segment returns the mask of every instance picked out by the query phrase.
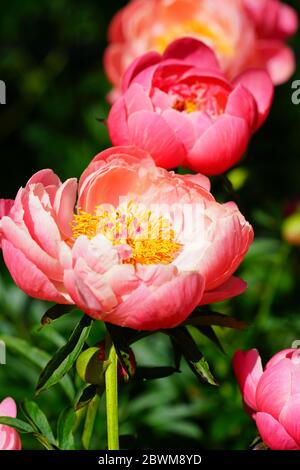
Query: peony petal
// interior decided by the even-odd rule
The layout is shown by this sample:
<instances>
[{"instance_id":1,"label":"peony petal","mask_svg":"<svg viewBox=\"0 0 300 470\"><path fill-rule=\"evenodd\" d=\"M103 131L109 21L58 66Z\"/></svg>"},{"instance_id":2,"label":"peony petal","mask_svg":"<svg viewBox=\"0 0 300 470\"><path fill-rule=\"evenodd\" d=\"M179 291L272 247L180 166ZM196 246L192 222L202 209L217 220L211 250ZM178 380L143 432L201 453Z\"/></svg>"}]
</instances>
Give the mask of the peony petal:
<instances>
[{"instance_id":1,"label":"peony petal","mask_svg":"<svg viewBox=\"0 0 300 470\"><path fill-rule=\"evenodd\" d=\"M23 227L23 229L16 225L13 220L8 217L4 217L1 221L1 225L3 236L13 244L17 249L22 251L26 256L26 258L30 261L49 278L56 281L61 281L63 273L58 260L49 255L36 243L28 232Z\"/></svg>"},{"instance_id":2,"label":"peony petal","mask_svg":"<svg viewBox=\"0 0 300 470\"><path fill-rule=\"evenodd\" d=\"M64 234L66 238L71 238L73 235L71 224L72 220L74 216L74 209L76 201L77 189L77 178L73 178L65 181L60 187L55 195L54 208L56 215L56 221L60 231Z\"/></svg>"},{"instance_id":3,"label":"peony petal","mask_svg":"<svg viewBox=\"0 0 300 470\"><path fill-rule=\"evenodd\" d=\"M127 118L128 119L124 95L115 101L109 113L107 122L110 138L114 146L123 145L128 145L129 143L128 129Z\"/></svg>"},{"instance_id":4,"label":"peony petal","mask_svg":"<svg viewBox=\"0 0 300 470\"><path fill-rule=\"evenodd\" d=\"M38 267L25 257L24 253L19 249L14 246L11 242L5 239L2 243L3 254L5 262L9 270L11 275L18 287L30 296L44 300L65 304L69 303L62 294L60 294L54 285Z\"/></svg>"},{"instance_id":5,"label":"peony petal","mask_svg":"<svg viewBox=\"0 0 300 470\"><path fill-rule=\"evenodd\" d=\"M284 83L290 79L294 72L296 67L296 61L294 52L290 48L280 41L260 41L258 47L258 54L260 55L262 63L265 63L267 70L271 77L274 84L279 85Z\"/></svg>"},{"instance_id":6,"label":"peony petal","mask_svg":"<svg viewBox=\"0 0 300 470\"><path fill-rule=\"evenodd\" d=\"M205 305L226 300L242 294L247 288L247 284L242 279L232 276L226 282L215 289L211 291L205 291L202 299L200 305Z\"/></svg>"},{"instance_id":7,"label":"peony petal","mask_svg":"<svg viewBox=\"0 0 300 470\"><path fill-rule=\"evenodd\" d=\"M146 285L141 285L130 297L114 310L102 317L103 320L121 326L126 326L134 329L143 330L154 330L164 328L172 328L178 325L184 321L194 309L199 302L203 292L204 282L200 275L193 273L186 273L151 291Z\"/></svg>"},{"instance_id":8,"label":"peony petal","mask_svg":"<svg viewBox=\"0 0 300 470\"><path fill-rule=\"evenodd\" d=\"M266 369L257 386L256 397L257 405L259 410L271 414L276 419L278 419L283 408L291 396L292 390L292 379L293 363L288 359L283 359L273 366Z\"/></svg>"},{"instance_id":9,"label":"peony petal","mask_svg":"<svg viewBox=\"0 0 300 470\"><path fill-rule=\"evenodd\" d=\"M290 397L290 398L283 408L281 412L279 417L279 421L288 433L296 442L300 450L300 393L297 394ZM298 375L297 379L299 383L300 374L298 370Z\"/></svg>"},{"instance_id":10,"label":"peony petal","mask_svg":"<svg viewBox=\"0 0 300 470\"><path fill-rule=\"evenodd\" d=\"M194 146L187 156L187 161L190 168L210 176L222 173L238 162L241 158L247 147L250 135L248 125L246 120L236 117L227 115L223 115L223 117L219 118L212 126L208 128L196 142Z\"/></svg>"},{"instance_id":11,"label":"peony petal","mask_svg":"<svg viewBox=\"0 0 300 470\"><path fill-rule=\"evenodd\" d=\"M290 348L281 351L274 355L268 362L265 367L265 369L267 369L274 366L283 359L290 358L295 351L299 351L292 348Z\"/></svg>"},{"instance_id":12,"label":"peony petal","mask_svg":"<svg viewBox=\"0 0 300 470\"><path fill-rule=\"evenodd\" d=\"M154 159L157 165L167 168L174 168L180 165L185 157L185 151L182 143L176 136L175 132L171 129L165 120L160 116L154 113L147 111L140 111L129 116L128 124L130 143L139 147L147 151Z\"/></svg>"},{"instance_id":13,"label":"peony petal","mask_svg":"<svg viewBox=\"0 0 300 470\"><path fill-rule=\"evenodd\" d=\"M114 43L109 45L106 50L103 57L103 62L106 73L111 83L118 87L120 86L121 78L124 67L123 62L124 54L126 51L126 46L123 44Z\"/></svg>"},{"instance_id":14,"label":"peony petal","mask_svg":"<svg viewBox=\"0 0 300 470\"><path fill-rule=\"evenodd\" d=\"M33 192L30 191L24 203L24 221L29 231L31 236L48 255L54 258L58 257L61 238L57 225L52 216L42 205L39 197L35 196Z\"/></svg>"},{"instance_id":15,"label":"peony petal","mask_svg":"<svg viewBox=\"0 0 300 470\"><path fill-rule=\"evenodd\" d=\"M300 450L300 447L294 440L287 432L282 425L269 414L262 412L257 412L255 420L260 434L262 439L267 446L272 450Z\"/></svg>"},{"instance_id":16,"label":"peony petal","mask_svg":"<svg viewBox=\"0 0 300 470\"><path fill-rule=\"evenodd\" d=\"M196 133L193 124L187 115L179 112L174 109L168 109L162 112L162 116L167 123L169 127L173 130L179 141L183 143L186 153L192 148L195 143L196 137Z\"/></svg>"},{"instance_id":17,"label":"peony petal","mask_svg":"<svg viewBox=\"0 0 300 470\"><path fill-rule=\"evenodd\" d=\"M148 52L134 60L124 75L122 84L122 88L123 92L127 90L130 84L136 76L144 70L157 64L161 61L161 55L156 52Z\"/></svg>"},{"instance_id":18,"label":"peony petal","mask_svg":"<svg viewBox=\"0 0 300 470\"><path fill-rule=\"evenodd\" d=\"M253 133L257 126L258 112L257 105L251 93L242 85L238 84L238 85L229 96L225 112L237 117L243 118L247 120L249 125L250 131Z\"/></svg>"},{"instance_id":19,"label":"peony petal","mask_svg":"<svg viewBox=\"0 0 300 470\"><path fill-rule=\"evenodd\" d=\"M274 87L271 79L267 72L264 71L264 70L252 69L243 73L234 80L234 85L241 85L245 88L251 93L255 100L257 105L258 113L259 114L256 129L260 127L268 116L272 103L274 95Z\"/></svg>"},{"instance_id":20,"label":"peony petal","mask_svg":"<svg viewBox=\"0 0 300 470\"><path fill-rule=\"evenodd\" d=\"M188 181L199 186L207 191L210 191L211 187L211 184L209 178L204 175L203 175L199 173L192 175L194 174L178 175L178 177L179 177L185 181Z\"/></svg>"},{"instance_id":21,"label":"peony petal","mask_svg":"<svg viewBox=\"0 0 300 470\"><path fill-rule=\"evenodd\" d=\"M233 368L240 387L241 392L243 399L246 404L251 410L255 411L257 410L256 393L256 389L263 372L262 366L261 359L257 350L253 349L248 351L242 351L240 350L235 353L232 362Z\"/></svg>"},{"instance_id":22,"label":"peony petal","mask_svg":"<svg viewBox=\"0 0 300 470\"><path fill-rule=\"evenodd\" d=\"M153 111L153 106L149 96L147 94L142 86L138 83L132 83L124 95L125 105L126 103L127 114L131 114L135 112L144 110Z\"/></svg>"},{"instance_id":23,"label":"peony petal","mask_svg":"<svg viewBox=\"0 0 300 470\"><path fill-rule=\"evenodd\" d=\"M14 204L14 200L10 199L0 199L0 221L4 216L8 216L11 209Z\"/></svg>"},{"instance_id":24,"label":"peony petal","mask_svg":"<svg viewBox=\"0 0 300 470\"><path fill-rule=\"evenodd\" d=\"M10 417L12 418L16 418L17 414L17 409L15 401L12 398L8 397L1 402L0 403L0 416Z\"/></svg>"},{"instance_id":25,"label":"peony petal","mask_svg":"<svg viewBox=\"0 0 300 470\"><path fill-rule=\"evenodd\" d=\"M26 187L31 187L29 186L35 184L39 183L43 185L44 186L60 186L61 182L58 176L50 169L44 169L35 173L28 181Z\"/></svg>"},{"instance_id":26,"label":"peony petal","mask_svg":"<svg viewBox=\"0 0 300 470\"><path fill-rule=\"evenodd\" d=\"M206 68L212 70L220 71L220 67L215 54L212 50L202 42L196 39L190 38L180 38L172 42L167 48L163 55L163 60L172 59L182 60L187 63L192 65L200 63L202 68Z\"/></svg>"}]
</instances>

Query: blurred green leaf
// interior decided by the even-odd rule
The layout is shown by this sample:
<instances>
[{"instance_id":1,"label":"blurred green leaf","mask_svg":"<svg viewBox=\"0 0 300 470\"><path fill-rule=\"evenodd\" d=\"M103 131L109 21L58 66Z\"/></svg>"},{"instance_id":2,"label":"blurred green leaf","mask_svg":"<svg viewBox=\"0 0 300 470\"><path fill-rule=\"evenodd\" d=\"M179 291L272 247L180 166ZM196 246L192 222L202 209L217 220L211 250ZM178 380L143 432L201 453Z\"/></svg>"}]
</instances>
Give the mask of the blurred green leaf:
<instances>
[{"instance_id":1,"label":"blurred green leaf","mask_svg":"<svg viewBox=\"0 0 300 470\"><path fill-rule=\"evenodd\" d=\"M197 326L192 327L195 328L201 334L208 338L224 355L225 353L224 349L217 335L211 326Z\"/></svg>"},{"instance_id":2,"label":"blurred green leaf","mask_svg":"<svg viewBox=\"0 0 300 470\"><path fill-rule=\"evenodd\" d=\"M87 408L87 412L82 437L82 443L85 450L89 450L94 428L96 418L100 401L100 397L96 395L89 403Z\"/></svg>"},{"instance_id":3,"label":"blurred green leaf","mask_svg":"<svg viewBox=\"0 0 300 470\"><path fill-rule=\"evenodd\" d=\"M60 449L65 450L75 450L75 445L73 433L73 429L76 421L76 415L74 409L67 409L63 410L59 417L58 422L57 430L58 444Z\"/></svg>"},{"instance_id":4,"label":"blurred green leaf","mask_svg":"<svg viewBox=\"0 0 300 470\"><path fill-rule=\"evenodd\" d=\"M47 353L33 346L28 342L22 339L16 337L10 336L0 336L0 340L4 341L8 350L24 358L29 362L40 369L45 367L47 363L51 360L51 356ZM72 400L74 396L74 388L69 376L64 376L60 383L62 388L70 400Z\"/></svg>"},{"instance_id":5,"label":"blurred green leaf","mask_svg":"<svg viewBox=\"0 0 300 470\"><path fill-rule=\"evenodd\" d=\"M18 432L25 433L33 433L34 429L31 425L26 422L16 418L6 417L0 417L0 424L9 426L15 428Z\"/></svg>"},{"instance_id":6,"label":"blurred green leaf","mask_svg":"<svg viewBox=\"0 0 300 470\"><path fill-rule=\"evenodd\" d=\"M138 367L134 376L134 380L142 380L159 379L167 377L177 372L178 374L178 369L177 369L173 367L167 367L161 366L159 367Z\"/></svg>"},{"instance_id":7,"label":"blurred green leaf","mask_svg":"<svg viewBox=\"0 0 300 470\"><path fill-rule=\"evenodd\" d=\"M165 333L171 336L174 340L174 346L180 349L192 371L200 378L204 381L216 387L217 383L211 372L208 364L191 335L186 328L182 327L178 327L171 330L165 330Z\"/></svg>"},{"instance_id":8,"label":"blurred green leaf","mask_svg":"<svg viewBox=\"0 0 300 470\"><path fill-rule=\"evenodd\" d=\"M99 388L99 386L92 384L93 385L88 385L82 392L79 396L77 400L75 405L75 409L78 410L88 405L91 400L95 397L97 393L101 395L104 391L104 384L102 388Z\"/></svg>"},{"instance_id":9,"label":"blurred green leaf","mask_svg":"<svg viewBox=\"0 0 300 470\"><path fill-rule=\"evenodd\" d=\"M65 346L59 350L57 352L48 363L40 376L36 390L37 394L44 390L48 389L60 381L70 369L76 360L82 350L83 346L89 335L92 321L87 315L84 315L78 324Z\"/></svg>"},{"instance_id":10,"label":"blurred green leaf","mask_svg":"<svg viewBox=\"0 0 300 470\"><path fill-rule=\"evenodd\" d=\"M50 444L56 445L56 441L53 434L51 427L46 416L40 408L37 403L25 399L23 403L23 411L25 415L26 415L33 426L36 426L37 430L43 435Z\"/></svg>"},{"instance_id":11,"label":"blurred green leaf","mask_svg":"<svg viewBox=\"0 0 300 470\"><path fill-rule=\"evenodd\" d=\"M220 326L233 329L242 330L247 327L246 323L242 321L226 315L219 313L207 311L204 312L197 308L193 313L187 320L185 324L189 325L200 326Z\"/></svg>"},{"instance_id":12,"label":"blurred green leaf","mask_svg":"<svg viewBox=\"0 0 300 470\"><path fill-rule=\"evenodd\" d=\"M47 311L43 316L41 320L41 325L43 326L51 324L54 321L69 313L75 309L76 309L76 305L69 305L57 304L48 309Z\"/></svg>"}]
</instances>

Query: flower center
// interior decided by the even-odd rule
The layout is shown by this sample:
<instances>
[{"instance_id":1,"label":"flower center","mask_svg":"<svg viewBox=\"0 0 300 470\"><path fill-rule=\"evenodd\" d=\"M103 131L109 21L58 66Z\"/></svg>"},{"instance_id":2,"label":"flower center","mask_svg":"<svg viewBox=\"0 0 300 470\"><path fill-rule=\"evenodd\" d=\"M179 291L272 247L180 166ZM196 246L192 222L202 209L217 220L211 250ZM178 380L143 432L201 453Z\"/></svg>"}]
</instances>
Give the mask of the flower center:
<instances>
[{"instance_id":1,"label":"flower center","mask_svg":"<svg viewBox=\"0 0 300 470\"><path fill-rule=\"evenodd\" d=\"M175 240L175 233L169 220L163 216L156 214L148 208L142 207L134 203L130 202L120 205L117 209L111 206L107 207L103 205L97 206L94 215L80 210L75 214L72 222L73 238L76 239L82 235L90 239L99 234L103 235L115 245L126 248L122 252L123 263L136 265L137 263L146 265L155 264L170 264L180 252L182 245Z\"/></svg>"},{"instance_id":2,"label":"flower center","mask_svg":"<svg viewBox=\"0 0 300 470\"><path fill-rule=\"evenodd\" d=\"M191 113L197 111L206 112L211 118L216 118L224 113L229 95L229 90L216 81L205 79L201 80L191 76L190 78L173 85L168 88L168 94L174 97L173 108L181 112Z\"/></svg>"},{"instance_id":3,"label":"flower center","mask_svg":"<svg viewBox=\"0 0 300 470\"><path fill-rule=\"evenodd\" d=\"M163 53L167 46L174 40L180 37L187 36L194 37L198 39L202 39L205 43L211 46L222 56L229 57L233 55L234 51L234 47L224 28L220 27L214 29L207 24L210 22L207 17L206 20L201 21L200 19L188 21L181 24L177 24L172 28L168 29L168 31L161 35L157 36L154 41L154 47L158 52Z\"/></svg>"}]
</instances>

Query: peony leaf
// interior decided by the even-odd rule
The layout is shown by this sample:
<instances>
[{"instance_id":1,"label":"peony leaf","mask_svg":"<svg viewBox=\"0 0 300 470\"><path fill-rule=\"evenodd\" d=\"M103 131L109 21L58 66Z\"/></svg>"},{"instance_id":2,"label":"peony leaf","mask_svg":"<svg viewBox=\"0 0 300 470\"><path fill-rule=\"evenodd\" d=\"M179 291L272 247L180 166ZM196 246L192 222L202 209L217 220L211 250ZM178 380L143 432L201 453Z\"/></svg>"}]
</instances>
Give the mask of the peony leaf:
<instances>
[{"instance_id":1,"label":"peony leaf","mask_svg":"<svg viewBox=\"0 0 300 470\"><path fill-rule=\"evenodd\" d=\"M179 327L169 330L164 330L164 333L168 335L173 339L175 348L179 348L181 351L189 366L196 376L202 380L216 386L217 383L211 372L208 364L193 338L189 332L185 327Z\"/></svg>"},{"instance_id":2,"label":"peony leaf","mask_svg":"<svg viewBox=\"0 0 300 470\"><path fill-rule=\"evenodd\" d=\"M73 433L73 429L76 421L76 416L75 412L73 408L68 408L63 410L58 419L57 432L59 447L62 450L75 450L75 445Z\"/></svg>"},{"instance_id":3,"label":"peony leaf","mask_svg":"<svg viewBox=\"0 0 300 470\"><path fill-rule=\"evenodd\" d=\"M34 429L31 425L26 422L16 418L6 417L0 417L0 424L5 425L12 427L21 433L34 433Z\"/></svg>"},{"instance_id":4,"label":"peony leaf","mask_svg":"<svg viewBox=\"0 0 300 470\"><path fill-rule=\"evenodd\" d=\"M36 390L37 394L44 390L48 389L60 381L71 368L78 357L83 347L83 346L89 335L91 327L92 319L85 314L80 321L66 344L60 349L56 353L43 370L40 376Z\"/></svg>"},{"instance_id":5,"label":"peony leaf","mask_svg":"<svg viewBox=\"0 0 300 470\"><path fill-rule=\"evenodd\" d=\"M52 445L56 446L56 441L53 434L51 427L46 416L40 408L35 402L25 399L22 408L25 415L28 419L32 426L36 428L46 439Z\"/></svg>"},{"instance_id":6,"label":"peony leaf","mask_svg":"<svg viewBox=\"0 0 300 470\"><path fill-rule=\"evenodd\" d=\"M41 320L41 325L43 326L51 324L52 322L65 315L77 308L76 305L67 305L57 304L48 309L47 311L43 316Z\"/></svg>"}]
</instances>

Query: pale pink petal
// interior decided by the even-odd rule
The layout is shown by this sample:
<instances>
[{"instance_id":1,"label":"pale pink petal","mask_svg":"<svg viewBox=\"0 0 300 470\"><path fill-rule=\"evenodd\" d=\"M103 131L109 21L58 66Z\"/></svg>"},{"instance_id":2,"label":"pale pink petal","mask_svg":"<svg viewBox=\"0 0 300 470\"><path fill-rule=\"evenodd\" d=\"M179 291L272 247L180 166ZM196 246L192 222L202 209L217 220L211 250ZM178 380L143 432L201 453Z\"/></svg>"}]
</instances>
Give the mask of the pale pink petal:
<instances>
[{"instance_id":1,"label":"pale pink petal","mask_svg":"<svg viewBox=\"0 0 300 470\"><path fill-rule=\"evenodd\" d=\"M49 255L36 243L28 232L15 224L13 220L8 217L4 217L1 221L1 226L3 237L10 241L16 248L24 253L27 259L37 266L46 276L53 280L60 281L62 278L63 273L58 260Z\"/></svg>"},{"instance_id":2,"label":"pale pink petal","mask_svg":"<svg viewBox=\"0 0 300 470\"><path fill-rule=\"evenodd\" d=\"M10 451L17 450L21 450L21 441L19 436L16 430L10 427L6 426L0 425L0 450Z\"/></svg>"},{"instance_id":3,"label":"pale pink petal","mask_svg":"<svg viewBox=\"0 0 300 470\"><path fill-rule=\"evenodd\" d=\"M2 247L4 259L12 277L19 288L21 289L30 296L41 299L64 304L65 303L69 303L62 294L60 294L54 285L44 273L23 254L21 250L17 248L8 240L4 239L2 242Z\"/></svg>"},{"instance_id":4,"label":"pale pink petal","mask_svg":"<svg viewBox=\"0 0 300 470\"><path fill-rule=\"evenodd\" d=\"M8 397L1 402L0 403L0 416L4 416L14 418L16 418L17 414L17 409L15 401L12 398Z\"/></svg>"},{"instance_id":5,"label":"pale pink petal","mask_svg":"<svg viewBox=\"0 0 300 470\"><path fill-rule=\"evenodd\" d=\"M74 214L74 208L76 200L77 190L77 182L76 178L72 178L65 181L60 187L56 193L55 198L54 204L54 208L56 216L56 221L58 226L60 230L67 238L71 238L73 234L72 231L71 224Z\"/></svg>"},{"instance_id":6,"label":"pale pink petal","mask_svg":"<svg viewBox=\"0 0 300 470\"><path fill-rule=\"evenodd\" d=\"M198 174L194 174L178 175L178 176L185 181L188 181L193 183L194 184L198 185L208 191L210 191L211 187L211 184L209 178L204 175L197 173Z\"/></svg>"},{"instance_id":7,"label":"pale pink petal","mask_svg":"<svg viewBox=\"0 0 300 470\"><path fill-rule=\"evenodd\" d=\"M235 353L232 362L234 371L240 387L241 392L243 399L246 404L250 409L255 411L259 408L257 407L256 394L256 389L263 372L262 366L261 359L257 350L253 349L248 351L242 351L240 350Z\"/></svg>"},{"instance_id":8,"label":"pale pink petal","mask_svg":"<svg viewBox=\"0 0 300 470\"><path fill-rule=\"evenodd\" d=\"M28 229L33 240L35 240L42 249L50 256L56 258L59 252L59 245L61 241L61 237L57 225L52 216L42 205L40 199L31 192L29 192L28 197L24 203L24 221Z\"/></svg>"},{"instance_id":9,"label":"pale pink petal","mask_svg":"<svg viewBox=\"0 0 300 470\"><path fill-rule=\"evenodd\" d=\"M199 302L203 293L204 283L200 275L193 273L188 273L179 276L167 283L153 290L142 284L130 297L114 310L103 317L105 321L119 325L141 330L154 330L164 328L172 328L183 322L193 310Z\"/></svg>"},{"instance_id":10,"label":"pale pink petal","mask_svg":"<svg viewBox=\"0 0 300 470\"><path fill-rule=\"evenodd\" d=\"M34 174L28 181L26 186L30 188L30 185L39 183L45 186L60 186L61 182L58 176L50 169L43 169Z\"/></svg>"},{"instance_id":11,"label":"pale pink petal","mask_svg":"<svg viewBox=\"0 0 300 470\"><path fill-rule=\"evenodd\" d=\"M262 412L258 412L256 415L256 422L258 430L264 443L272 450L300 450L300 447L295 441L288 433L280 423L269 414Z\"/></svg>"}]
</instances>

